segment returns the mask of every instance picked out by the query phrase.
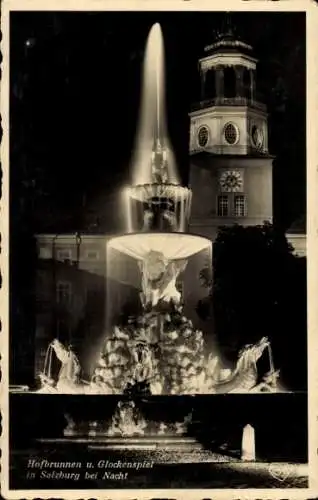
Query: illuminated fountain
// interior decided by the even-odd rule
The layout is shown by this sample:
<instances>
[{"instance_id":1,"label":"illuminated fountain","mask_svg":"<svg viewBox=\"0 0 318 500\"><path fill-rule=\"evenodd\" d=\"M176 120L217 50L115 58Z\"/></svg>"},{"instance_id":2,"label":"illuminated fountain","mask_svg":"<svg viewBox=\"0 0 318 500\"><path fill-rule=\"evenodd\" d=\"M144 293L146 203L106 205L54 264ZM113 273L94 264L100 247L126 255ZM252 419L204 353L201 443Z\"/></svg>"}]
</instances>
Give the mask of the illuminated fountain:
<instances>
[{"instance_id":1,"label":"illuminated fountain","mask_svg":"<svg viewBox=\"0 0 318 500\"><path fill-rule=\"evenodd\" d=\"M201 391L204 362L202 332L196 331L191 322L182 315L182 295L176 284L187 267L188 259L204 250L211 252L211 240L187 233L191 206L191 190L181 185L177 176L174 156L168 137L165 119L164 92L163 44L160 26L156 23L149 34L145 60L143 101L141 108L141 116L132 168L134 184L124 190L127 219L127 233L114 238L108 243L107 251L110 274L115 266L114 262L124 255L135 262L140 274L140 298L142 309L132 326L128 323L113 328L112 338L107 340L95 373L95 378L105 389L111 387L115 393L129 392L147 394L159 394L196 393Z\"/></svg>"},{"instance_id":2,"label":"illuminated fountain","mask_svg":"<svg viewBox=\"0 0 318 500\"><path fill-rule=\"evenodd\" d=\"M119 325L112 327L112 336L106 340L95 373L98 392L138 394L190 394L241 391L245 392L254 388L257 382L256 362L266 347L270 348L267 339L262 339L259 344L242 349L235 371L225 374L214 351L206 359L202 332L195 329L191 321L183 315L183 298L176 283L183 278L190 259L203 252L207 253L211 266L212 242L207 239L187 232L191 208L192 190L182 185L178 177L175 159L169 139L165 120L164 71L163 39L160 27L157 23L152 27L148 40L144 70L144 84L140 123L132 164L133 184L125 189L123 194L127 219L127 233L111 239L107 247L109 277L123 255L133 263L139 274L142 311L135 317Z\"/></svg>"},{"instance_id":3,"label":"illuminated fountain","mask_svg":"<svg viewBox=\"0 0 318 500\"><path fill-rule=\"evenodd\" d=\"M63 369L58 383L52 382L51 371L47 366L42 377L42 391L72 393L142 395L204 394L277 390L276 382L278 374L274 368L270 345L267 338L261 339L257 344L247 346L240 351L236 367L231 371L224 369L216 352L205 353L203 335L183 313L183 297L178 285L182 282L190 260L205 251L211 264L212 242L207 239L187 232L191 208L191 189L182 185L178 177L175 159L168 135L165 119L164 88L164 66L163 43L160 26L156 24L152 28L148 38L144 69L144 85L142 96L141 114L132 166L133 184L122 191L127 227L126 233L112 238L107 244L107 271L109 283L129 282L138 296L139 311L122 319L120 323L112 320L111 309L117 301L111 289L107 292L108 302L107 313L110 325L96 360L92 379L85 384L78 380L78 366L71 349L63 348L56 340L51 344L49 358L54 352L61 362ZM270 371L259 385L256 363L266 348L269 355ZM126 262L130 262L130 274L118 280L118 273L124 272Z\"/></svg>"}]
</instances>

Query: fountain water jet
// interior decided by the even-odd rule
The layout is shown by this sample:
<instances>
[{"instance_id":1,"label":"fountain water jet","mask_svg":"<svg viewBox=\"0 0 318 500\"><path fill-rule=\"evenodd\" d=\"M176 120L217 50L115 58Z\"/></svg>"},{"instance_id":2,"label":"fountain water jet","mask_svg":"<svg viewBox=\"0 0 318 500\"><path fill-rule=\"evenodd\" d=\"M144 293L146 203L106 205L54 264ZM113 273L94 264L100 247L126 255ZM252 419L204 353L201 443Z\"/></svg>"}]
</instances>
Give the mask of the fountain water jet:
<instances>
[{"instance_id":1,"label":"fountain water jet","mask_svg":"<svg viewBox=\"0 0 318 500\"><path fill-rule=\"evenodd\" d=\"M151 29L148 36L146 47L143 70L143 85L141 97L141 107L138 127L135 142L135 150L133 155L131 167L133 184L137 185L150 183L152 182L151 171L149 168L149 159L161 154L165 155L170 181L175 184L179 184L175 158L168 135L166 121L164 83L165 79L164 58L164 46L162 33L160 25L156 22Z\"/></svg>"}]
</instances>

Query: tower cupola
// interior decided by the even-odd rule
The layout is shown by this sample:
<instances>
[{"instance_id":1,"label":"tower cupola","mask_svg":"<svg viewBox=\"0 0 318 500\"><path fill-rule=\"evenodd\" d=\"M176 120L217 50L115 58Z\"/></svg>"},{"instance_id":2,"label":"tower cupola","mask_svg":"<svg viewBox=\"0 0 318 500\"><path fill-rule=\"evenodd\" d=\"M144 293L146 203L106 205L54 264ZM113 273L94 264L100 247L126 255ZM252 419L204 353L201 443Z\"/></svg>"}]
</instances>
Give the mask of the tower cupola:
<instances>
[{"instance_id":1,"label":"tower cupola","mask_svg":"<svg viewBox=\"0 0 318 500\"><path fill-rule=\"evenodd\" d=\"M257 59L253 56L253 47L235 35L232 26L228 24L223 32L217 34L214 42L204 48L204 55L200 58L198 63L201 83L200 100L192 106L191 116L190 145L190 154L203 150L216 154L266 154L268 150L267 137L267 117L266 106L256 88L256 77Z\"/></svg>"}]
</instances>

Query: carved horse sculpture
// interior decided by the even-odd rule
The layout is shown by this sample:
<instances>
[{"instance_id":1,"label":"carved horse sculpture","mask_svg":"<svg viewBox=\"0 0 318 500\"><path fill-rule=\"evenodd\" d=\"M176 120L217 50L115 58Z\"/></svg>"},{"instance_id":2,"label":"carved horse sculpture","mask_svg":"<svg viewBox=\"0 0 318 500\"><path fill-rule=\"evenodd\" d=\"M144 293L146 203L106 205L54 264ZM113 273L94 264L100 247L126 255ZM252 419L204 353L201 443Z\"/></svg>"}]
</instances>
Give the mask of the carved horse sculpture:
<instances>
[{"instance_id":1,"label":"carved horse sculpture","mask_svg":"<svg viewBox=\"0 0 318 500\"><path fill-rule=\"evenodd\" d=\"M257 362L262 355L265 349L270 347L268 339L264 336L257 344L245 346L240 352L237 364L233 372L223 381L216 381L213 377L213 373L210 378L209 385L210 392L221 393L242 393L251 391L256 386L258 377Z\"/></svg>"},{"instance_id":2,"label":"carved horse sculpture","mask_svg":"<svg viewBox=\"0 0 318 500\"><path fill-rule=\"evenodd\" d=\"M78 392L80 385L79 381L80 365L77 357L70 347L65 347L58 339L54 339L50 344L47 351L43 372L40 376L43 390L49 389L49 392L56 392L69 393ZM58 375L56 383L52 376L52 359L53 351L61 364L61 365Z\"/></svg>"}]
</instances>

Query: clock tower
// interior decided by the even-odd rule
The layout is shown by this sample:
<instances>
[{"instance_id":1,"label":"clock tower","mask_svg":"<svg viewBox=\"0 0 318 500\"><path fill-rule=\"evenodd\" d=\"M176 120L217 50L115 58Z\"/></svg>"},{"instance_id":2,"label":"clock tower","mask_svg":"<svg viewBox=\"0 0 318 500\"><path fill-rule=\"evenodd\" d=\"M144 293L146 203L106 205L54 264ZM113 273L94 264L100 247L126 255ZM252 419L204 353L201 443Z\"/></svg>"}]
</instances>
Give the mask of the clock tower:
<instances>
[{"instance_id":1,"label":"clock tower","mask_svg":"<svg viewBox=\"0 0 318 500\"><path fill-rule=\"evenodd\" d=\"M199 61L199 67L201 82L201 100L193 106L190 115L190 186L193 192L192 215L190 223L191 232L201 234L214 240L220 226L232 225L236 223L242 225L257 225L272 220L272 164L273 158L268 151L268 127L266 107L256 92L256 71L257 61L253 55L252 47L237 38L230 27L226 33L217 36L215 42L204 48L205 54Z\"/></svg>"}]
</instances>

